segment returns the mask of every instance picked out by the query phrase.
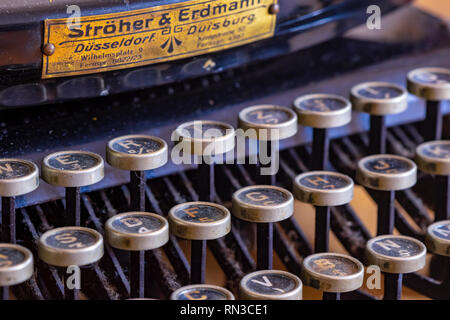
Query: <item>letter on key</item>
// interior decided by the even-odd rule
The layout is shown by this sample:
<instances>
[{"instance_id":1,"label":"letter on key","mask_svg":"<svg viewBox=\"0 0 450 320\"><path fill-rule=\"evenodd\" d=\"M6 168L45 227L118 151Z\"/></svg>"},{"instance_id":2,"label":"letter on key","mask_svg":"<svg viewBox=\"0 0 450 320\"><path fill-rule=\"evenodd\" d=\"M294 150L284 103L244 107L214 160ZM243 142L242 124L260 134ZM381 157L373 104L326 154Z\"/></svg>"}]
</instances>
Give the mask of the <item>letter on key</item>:
<instances>
[{"instance_id":1,"label":"letter on key","mask_svg":"<svg viewBox=\"0 0 450 320\"><path fill-rule=\"evenodd\" d=\"M339 206L349 203L353 198L353 188L354 184L351 178L343 174L325 171L314 171L302 174L296 177L294 181L294 194L296 198L303 202L316 206Z\"/></svg>"},{"instance_id":2,"label":"letter on key","mask_svg":"<svg viewBox=\"0 0 450 320\"><path fill-rule=\"evenodd\" d=\"M421 269L425 266L426 252L426 246L418 240L410 237L397 235L382 235L369 240L366 246L368 263L379 266L382 272L388 273L399 274L415 272Z\"/></svg>"},{"instance_id":3,"label":"letter on key","mask_svg":"<svg viewBox=\"0 0 450 320\"><path fill-rule=\"evenodd\" d=\"M37 166L33 163L28 161L17 159L0 159L0 197L13 197L26 194L36 189L39 185L39 172Z\"/></svg>"},{"instance_id":4,"label":"letter on key","mask_svg":"<svg viewBox=\"0 0 450 320\"><path fill-rule=\"evenodd\" d=\"M351 256L335 253L319 253L306 257L303 262L301 277L305 285L309 286L327 293L340 293L353 291L358 289L363 285L364 272L364 268L361 262Z\"/></svg>"},{"instance_id":5,"label":"letter on key","mask_svg":"<svg viewBox=\"0 0 450 320\"><path fill-rule=\"evenodd\" d=\"M244 300L302 300L302 282L298 277L288 272L277 270L261 270L249 274L243 277L240 283L240 298Z\"/></svg>"},{"instance_id":6,"label":"letter on key","mask_svg":"<svg viewBox=\"0 0 450 320\"><path fill-rule=\"evenodd\" d=\"M297 132L297 115L291 109L279 106L269 105L259 105L257 106L248 107L239 112L238 125L240 129L247 130L252 129L256 131L257 140L269 141L286 139L296 134Z\"/></svg>"},{"instance_id":7,"label":"letter on key","mask_svg":"<svg viewBox=\"0 0 450 320\"><path fill-rule=\"evenodd\" d=\"M352 88L351 93L351 97L352 105L355 110L373 115L381 116L400 113L407 109L407 94L406 90L396 84L385 82L365 82L367 83L362 83Z\"/></svg>"},{"instance_id":8,"label":"letter on key","mask_svg":"<svg viewBox=\"0 0 450 320\"><path fill-rule=\"evenodd\" d=\"M105 235L108 242L112 247L124 250L137 251L141 251L150 250L162 247L169 240L169 232L168 223L166 219L156 214L144 212L126 212L128 213L119 214L112 217L107 221L105 228L106 233Z\"/></svg>"},{"instance_id":9,"label":"letter on key","mask_svg":"<svg viewBox=\"0 0 450 320\"><path fill-rule=\"evenodd\" d=\"M0 243L0 287L12 286L26 281L32 277L34 269L33 264L33 254L26 248L20 245L5 243Z\"/></svg>"},{"instance_id":10,"label":"letter on key","mask_svg":"<svg viewBox=\"0 0 450 320\"><path fill-rule=\"evenodd\" d=\"M412 187L416 182L417 168L414 162L404 157L393 155L388 155L375 155L366 157L360 160L358 164L357 181L364 186L373 189L385 191L393 191L406 189Z\"/></svg>"},{"instance_id":11,"label":"letter on key","mask_svg":"<svg viewBox=\"0 0 450 320\"><path fill-rule=\"evenodd\" d=\"M416 162L420 170L426 173L435 175L450 176L450 140L442 140L440 141L433 141L424 143L418 146L416 150Z\"/></svg>"},{"instance_id":12,"label":"letter on key","mask_svg":"<svg viewBox=\"0 0 450 320\"><path fill-rule=\"evenodd\" d=\"M426 240L425 242L428 248L432 253L443 256L450 257L450 220L444 220L446 221L441 221L434 223L428 227Z\"/></svg>"},{"instance_id":13,"label":"letter on key","mask_svg":"<svg viewBox=\"0 0 450 320\"><path fill-rule=\"evenodd\" d=\"M38 251L40 259L50 265L62 267L66 267L72 265L82 266L96 262L102 258L103 254L103 239L100 233L92 229L81 227L63 227L50 230L44 233L40 238L38 244Z\"/></svg>"},{"instance_id":14,"label":"letter on key","mask_svg":"<svg viewBox=\"0 0 450 320\"><path fill-rule=\"evenodd\" d=\"M216 239L225 236L231 230L230 215L229 211L223 206L207 202L191 202L178 205L172 208L169 213L169 217L170 231L175 235L183 239L198 240L205 240Z\"/></svg>"},{"instance_id":15,"label":"letter on key","mask_svg":"<svg viewBox=\"0 0 450 320\"><path fill-rule=\"evenodd\" d=\"M340 96L331 94L310 94L308 95L298 97L294 102L294 108L298 115L298 121L300 125L316 128L321 129L319 128L325 129L344 126L350 122L351 120L352 111L350 102L346 99Z\"/></svg>"},{"instance_id":16,"label":"letter on key","mask_svg":"<svg viewBox=\"0 0 450 320\"><path fill-rule=\"evenodd\" d=\"M250 186L238 190L233 194L232 203L233 208L232 211L233 215L240 219L251 222L260 223L266 223L282 221L292 216L294 209L294 203L292 194L288 191L282 188L274 186L256 185L258 186Z\"/></svg>"},{"instance_id":17,"label":"letter on key","mask_svg":"<svg viewBox=\"0 0 450 320\"><path fill-rule=\"evenodd\" d=\"M102 158L97 154L85 151L63 151L61 152L53 153L44 158L42 169L42 177L47 183L58 186L65 187L80 187L95 184L104 178L104 163Z\"/></svg>"},{"instance_id":18,"label":"letter on key","mask_svg":"<svg viewBox=\"0 0 450 320\"><path fill-rule=\"evenodd\" d=\"M114 167L122 170L133 171L146 171L161 167L168 161L168 148L165 141L156 137L144 135L128 135L119 137L108 142L106 153L106 159L109 164Z\"/></svg>"}]
</instances>

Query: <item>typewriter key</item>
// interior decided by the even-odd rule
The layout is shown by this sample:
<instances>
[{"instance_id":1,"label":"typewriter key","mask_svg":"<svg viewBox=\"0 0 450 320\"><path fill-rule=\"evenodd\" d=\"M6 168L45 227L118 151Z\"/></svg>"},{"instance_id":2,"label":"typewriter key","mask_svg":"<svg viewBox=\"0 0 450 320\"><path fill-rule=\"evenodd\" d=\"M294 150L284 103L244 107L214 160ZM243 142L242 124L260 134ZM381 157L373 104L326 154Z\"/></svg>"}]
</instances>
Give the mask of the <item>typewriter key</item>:
<instances>
[{"instance_id":1,"label":"typewriter key","mask_svg":"<svg viewBox=\"0 0 450 320\"><path fill-rule=\"evenodd\" d=\"M38 255L41 260L50 265L59 267L68 267L72 265L81 266L92 264L100 260L103 255L103 239L100 233L92 229L76 226L70 226L53 229L46 232L41 236L38 242ZM70 300L79 300L79 295L78 289L67 290L66 285L66 269L62 268L65 291L65 299Z\"/></svg>"},{"instance_id":2,"label":"typewriter key","mask_svg":"<svg viewBox=\"0 0 450 320\"><path fill-rule=\"evenodd\" d=\"M198 157L199 168L199 182L200 190L199 195L201 200L210 201L215 201L216 196L215 185L215 179L214 160L216 156L222 155L234 149L235 145L235 133L234 128L230 125L222 122L205 120L184 123L176 128L175 133L176 140L182 149L192 155Z\"/></svg>"},{"instance_id":3,"label":"typewriter key","mask_svg":"<svg viewBox=\"0 0 450 320\"><path fill-rule=\"evenodd\" d=\"M364 268L361 262L354 258L343 254L333 253L319 253L306 257L303 261L301 274L301 278L305 285L310 286L316 289L323 291L323 300L340 300L340 294L356 290L360 288L363 284L364 272Z\"/></svg>"},{"instance_id":4,"label":"typewriter key","mask_svg":"<svg viewBox=\"0 0 450 320\"><path fill-rule=\"evenodd\" d=\"M435 221L450 219L450 140L434 141L424 143L418 146L416 150L416 162L420 170L426 173L434 175L435 187Z\"/></svg>"},{"instance_id":5,"label":"typewriter key","mask_svg":"<svg viewBox=\"0 0 450 320\"><path fill-rule=\"evenodd\" d=\"M170 232L180 238L192 240L191 245L191 284L203 284L205 280L206 252L206 240L217 239L222 237L229 233L231 229L231 223L230 212L224 207L215 203L203 202L188 202L176 206L170 209L169 214Z\"/></svg>"},{"instance_id":6,"label":"typewriter key","mask_svg":"<svg viewBox=\"0 0 450 320\"><path fill-rule=\"evenodd\" d=\"M384 82L367 82L354 86L351 90L351 101L354 109L360 112L368 113L370 117L369 146L371 154L380 154L386 152L386 138L387 134L386 119L385 115L401 113L407 109L407 93L405 89L395 84Z\"/></svg>"},{"instance_id":7,"label":"typewriter key","mask_svg":"<svg viewBox=\"0 0 450 320\"><path fill-rule=\"evenodd\" d=\"M165 141L157 137L142 135L128 135L119 137L109 141L106 148L106 160L108 164L118 169L130 171L130 210L145 211L145 171L155 169L164 166L168 159L168 148Z\"/></svg>"},{"instance_id":8,"label":"typewriter key","mask_svg":"<svg viewBox=\"0 0 450 320\"><path fill-rule=\"evenodd\" d=\"M384 235L373 238L366 243L366 249L368 264L378 266L384 274L384 300L400 300L402 293L402 274L415 272L423 268L426 262L426 248L423 243L411 237L396 235Z\"/></svg>"},{"instance_id":9,"label":"typewriter key","mask_svg":"<svg viewBox=\"0 0 450 320\"><path fill-rule=\"evenodd\" d=\"M5 242L16 243L16 228L15 205L15 197L23 195L33 191L39 186L39 174L38 167L33 163L28 161L17 159L0 159L0 196L2 197L1 236L1 240Z\"/></svg>"},{"instance_id":10,"label":"typewriter key","mask_svg":"<svg viewBox=\"0 0 450 320\"><path fill-rule=\"evenodd\" d=\"M312 94L299 97L294 101L294 108L298 116L298 121L300 125L312 127L313 129L312 154L310 168L313 170L325 170L328 159L329 146L328 129L331 128L343 126L347 124L351 121L351 103L346 99L337 95L327 94Z\"/></svg>"},{"instance_id":11,"label":"typewriter key","mask_svg":"<svg viewBox=\"0 0 450 320\"><path fill-rule=\"evenodd\" d=\"M356 177L357 182L370 189L379 190L376 194L376 199L378 206L378 210L377 235L392 234L394 227L395 209L394 205L395 197L395 191L410 188L416 183L417 175L417 168L414 162L404 157L393 155L382 154L365 157L358 162L358 167Z\"/></svg>"},{"instance_id":12,"label":"typewriter key","mask_svg":"<svg viewBox=\"0 0 450 320\"><path fill-rule=\"evenodd\" d=\"M173 300L235 300L234 296L231 292L224 288L213 285L197 284L195 285L190 285L182 287L171 294L170 299Z\"/></svg>"},{"instance_id":13,"label":"typewriter key","mask_svg":"<svg viewBox=\"0 0 450 320\"><path fill-rule=\"evenodd\" d=\"M66 188L66 212L69 226L71 224L76 226L80 226L80 187L94 184L102 180L104 176L104 163L102 158L97 154L85 151L62 151L51 154L44 158L42 165L42 176L43 180L52 185L60 186Z\"/></svg>"},{"instance_id":14,"label":"typewriter key","mask_svg":"<svg viewBox=\"0 0 450 320\"><path fill-rule=\"evenodd\" d=\"M444 221L440 221L436 222L429 226L427 230L427 234L425 242L428 248L432 253L443 256L450 257L450 220L446 220Z\"/></svg>"},{"instance_id":15,"label":"typewriter key","mask_svg":"<svg viewBox=\"0 0 450 320\"><path fill-rule=\"evenodd\" d=\"M169 228L166 219L156 214L144 212L129 212L127 213L119 214L112 217L106 222L105 229L105 236L109 244L113 247L118 249L130 251L130 266L129 270L130 286L130 297L135 298L144 298L145 272L145 251L159 248L166 244L169 238Z\"/></svg>"},{"instance_id":16,"label":"typewriter key","mask_svg":"<svg viewBox=\"0 0 450 320\"><path fill-rule=\"evenodd\" d=\"M26 281L32 277L34 269L33 262L33 254L26 248L19 245L8 243L0 243L0 289L1 293L0 300L9 300L9 287Z\"/></svg>"},{"instance_id":17,"label":"typewriter key","mask_svg":"<svg viewBox=\"0 0 450 320\"><path fill-rule=\"evenodd\" d=\"M353 198L353 188L354 184L351 178L343 174L325 171L314 171L298 175L294 180L294 194L297 199L315 206L316 215L315 220L315 252L327 252L329 248L330 216L330 207L348 204Z\"/></svg>"},{"instance_id":18,"label":"typewriter key","mask_svg":"<svg viewBox=\"0 0 450 320\"><path fill-rule=\"evenodd\" d=\"M278 222L286 219L292 216L294 209L294 203L292 194L288 191L282 188L274 186L260 186L251 186L239 189L233 194L232 201L232 211L233 215L240 219L251 222L257 223L257 266L258 270L272 269L273 261L273 222Z\"/></svg>"},{"instance_id":19,"label":"typewriter key","mask_svg":"<svg viewBox=\"0 0 450 320\"><path fill-rule=\"evenodd\" d=\"M269 173L260 177L260 183L271 185L275 185L276 181L276 168L278 168L279 156L278 144L279 140L285 139L294 136L297 132L297 115L291 109L279 106L271 105L260 105L248 107L240 111L238 118L238 127L243 130L250 137L254 137L258 142L259 163L257 167L265 168ZM267 147L266 151L267 161L262 158L262 148Z\"/></svg>"},{"instance_id":20,"label":"typewriter key","mask_svg":"<svg viewBox=\"0 0 450 320\"><path fill-rule=\"evenodd\" d=\"M418 97L426 100L426 117L423 124L424 134L425 141L434 140L438 140L442 139L443 113L441 101L450 100L450 69L444 68L419 68L408 73L407 80L408 91Z\"/></svg>"},{"instance_id":21,"label":"typewriter key","mask_svg":"<svg viewBox=\"0 0 450 320\"><path fill-rule=\"evenodd\" d=\"M240 298L244 300L302 300L302 281L295 275L284 271L276 270L261 270L249 274L242 278L239 288Z\"/></svg>"}]
</instances>

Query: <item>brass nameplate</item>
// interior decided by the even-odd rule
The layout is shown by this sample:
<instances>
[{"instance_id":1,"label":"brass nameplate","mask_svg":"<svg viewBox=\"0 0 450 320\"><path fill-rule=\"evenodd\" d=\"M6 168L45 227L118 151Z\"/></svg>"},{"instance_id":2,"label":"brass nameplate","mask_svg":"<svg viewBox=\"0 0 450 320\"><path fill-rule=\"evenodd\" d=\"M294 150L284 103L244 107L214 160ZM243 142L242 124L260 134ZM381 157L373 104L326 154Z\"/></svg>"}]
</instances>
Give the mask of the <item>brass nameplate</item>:
<instances>
[{"instance_id":1,"label":"brass nameplate","mask_svg":"<svg viewBox=\"0 0 450 320\"><path fill-rule=\"evenodd\" d=\"M45 34L44 47L54 45L54 52L49 53L44 49L42 78L48 78L78 75L135 67L194 56L238 46L273 36L276 23L276 14L269 13L269 8L278 0L193 0L132 11L110 14L81 17L79 24L74 27L67 24L68 19L49 19L45 21Z\"/></svg>"}]
</instances>

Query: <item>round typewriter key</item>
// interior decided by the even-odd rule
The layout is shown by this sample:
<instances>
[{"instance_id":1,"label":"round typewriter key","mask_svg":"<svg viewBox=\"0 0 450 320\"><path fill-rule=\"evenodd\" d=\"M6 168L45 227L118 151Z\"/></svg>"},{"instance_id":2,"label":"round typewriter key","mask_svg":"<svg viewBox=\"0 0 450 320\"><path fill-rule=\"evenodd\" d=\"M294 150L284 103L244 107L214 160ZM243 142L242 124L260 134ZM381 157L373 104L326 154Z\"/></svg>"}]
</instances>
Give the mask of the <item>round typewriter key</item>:
<instances>
[{"instance_id":1,"label":"round typewriter key","mask_svg":"<svg viewBox=\"0 0 450 320\"><path fill-rule=\"evenodd\" d=\"M395 84L387 82L366 82L354 86L351 90L351 100L353 107L355 110L373 115L381 116L400 113L406 110L407 106L407 93L405 89Z\"/></svg>"},{"instance_id":2,"label":"round typewriter key","mask_svg":"<svg viewBox=\"0 0 450 320\"><path fill-rule=\"evenodd\" d=\"M164 166L168 159L168 148L165 141L156 137L144 135L128 135L116 138L108 142L106 149L106 161L112 166L119 169L130 171L130 210L145 211L145 192L146 178L145 171L155 169Z\"/></svg>"},{"instance_id":3,"label":"round typewriter key","mask_svg":"<svg viewBox=\"0 0 450 320\"><path fill-rule=\"evenodd\" d=\"M311 94L299 97L294 102L294 108L298 116L298 121L300 125L312 127L313 129L312 154L310 168L313 170L325 170L328 160L329 145L328 130L330 128L339 127L348 124L351 120L352 111L350 102L346 99L340 96L329 94Z\"/></svg>"},{"instance_id":4,"label":"round typewriter key","mask_svg":"<svg viewBox=\"0 0 450 320\"><path fill-rule=\"evenodd\" d=\"M233 194L232 201L232 211L233 215L240 219L251 222L257 223L257 267L259 270L272 269L273 259L273 223L284 220L292 216L294 209L294 203L292 194L288 191L280 187L272 186L256 185L258 186L251 186L239 189Z\"/></svg>"},{"instance_id":5,"label":"round typewriter key","mask_svg":"<svg viewBox=\"0 0 450 320\"><path fill-rule=\"evenodd\" d=\"M418 146L416 150L416 162L420 170L426 173L435 175L450 176L450 140L442 140L440 141L433 141L424 143Z\"/></svg>"},{"instance_id":6,"label":"round typewriter key","mask_svg":"<svg viewBox=\"0 0 450 320\"><path fill-rule=\"evenodd\" d=\"M207 285L197 284L195 285L190 285L182 287L172 293L170 299L173 300L235 300L234 296L231 292L224 288L218 286L212 285Z\"/></svg>"},{"instance_id":7,"label":"round typewriter key","mask_svg":"<svg viewBox=\"0 0 450 320\"><path fill-rule=\"evenodd\" d=\"M411 93L423 99L433 101L450 100L450 69L444 68L433 68L435 67L427 68L422 68L416 69L408 73L407 79L408 89Z\"/></svg>"},{"instance_id":8,"label":"round typewriter key","mask_svg":"<svg viewBox=\"0 0 450 320\"><path fill-rule=\"evenodd\" d=\"M66 188L66 209L68 224L72 224L76 226L80 226L80 187L94 184L102 180L104 176L104 163L102 158L98 155L94 153L85 151L61 151L49 155L43 159L42 168L42 176L43 180L50 184Z\"/></svg>"},{"instance_id":9,"label":"round typewriter key","mask_svg":"<svg viewBox=\"0 0 450 320\"><path fill-rule=\"evenodd\" d=\"M417 175L417 168L414 162L404 157L393 155L382 154L365 157L358 162L358 167L356 177L357 182L370 189L378 190L375 194L378 207L378 212L377 235L392 234L394 228L395 206L394 208L395 196L395 191L410 188L416 183Z\"/></svg>"},{"instance_id":10,"label":"round typewriter key","mask_svg":"<svg viewBox=\"0 0 450 320\"><path fill-rule=\"evenodd\" d=\"M0 197L2 197L1 234L1 240L6 242L15 243L16 241L16 227L15 204L15 197L23 195L33 191L39 186L39 174L38 167L33 163L28 161L17 159L0 159Z\"/></svg>"},{"instance_id":11,"label":"round typewriter key","mask_svg":"<svg viewBox=\"0 0 450 320\"><path fill-rule=\"evenodd\" d=\"M144 135L126 135L110 140L107 145L106 154L106 159L109 164L114 167L122 170L133 171L144 171L158 168L166 164L168 159L168 148L166 142L162 139L156 137Z\"/></svg>"},{"instance_id":12,"label":"round typewriter key","mask_svg":"<svg viewBox=\"0 0 450 320\"><path fill-rule=\"evenodd\" d=\"M259 105L246 108L240 111L238 118L238 127L243 130L247 136L257 140L259 160L254 169L260 170L259 179L259 183L271 185L275 185L276 181L276 173L278 169L279 157L279 140L285 139L294 136L297 132L297 115L291 109L274 105Z\"/></svg>"},{"instance_id":13,"label":"round typewriter key","mask_svg":"<svg viewBox=\"0 0 450 320\"><path fill-rule=\"evenodd\" d=\"M39 185L39 171L37 166L33 163L29 161L17 159L0 159L0 197L13 197L23 195L34 191Z\"/></svg>"},{"instance_id":14,"label":"round typewriter key","mask_svg":"<svg viewBox=\"0 0 450 320\"><path fill-rule=\"evenodd\" d=\"M441 101L450 100L450 69L444 68L420 68L410 72L407 77L407 84L409 92L427 101L426 104L426 117L423 126L423 133L426 141L433 140L438 140L442 138L443 113Z\"/></svg>"},{"instance_id":15,"label":"round typewriter key","mask_svg":"<svg viewBox=\"0 0 450 320\"><path fill-rule=\"evenodd\" d=\"M302 300L302 283L300 279L293 274L284 271L276 270L261 270L249 274L242 278L239 288L240 298L244 300Z\"/></svg>"},{"instance_id":16,"label":"round typewriter key","mask_svg":"<svg viewBox=\"0 0 450 320\"><path fill-rule=\"evenodd\" d=\"M440 141L433 141L424 143L418 146L416 150L416 162L420 170L429 174L435 175L434 179L435 185L434 201L435 221L450 219L450 140L442 140Z\"/></svg>"},{"instance_id":17,"label":"round typewriter key","mask_svg":"<svg viewBox=\"0 0 450 320\"><path fill-rule=\"evenodd\" d=\"M184 146L183 150L195 155L204 156L210 156L219 155L233 150L235 145L234 137L235 133L234 128L229 124L217 121L203 120L197 120L181 124L181 125L176 128L175 135L178 141Z\"/></svg>"},{"instance_id":18,"label":"round typewriter key","mask_svg":"<svg viewBox=\"0 0 450 320\"><path fill-rule=\"evenodd\" d=\"M323 300L340 300L340 293L350 292L358 289L363 285L364 273L364 268L361 262L351 256L335 253L319 253L306 257L303 261L301 275L304 284L323 291Z\"/></svg>"},{"instance_id":19,"label":"round typewriter key","mask_svg":"<svg viewBox=\"0 0 450 320\"><path fill-rule=\"evenodd\" d=\"M426 241L425 241L428 248L432 253L443 256L450 257L450 220L443 221L439 221L434 223L428 227L427 232Z\"/></svg>"},{"instance_id":20,"label":"round typewriter key","mask_svg":"<svg viewBox=\"0 0 450 320\"><path fill-rule=\"evenodd\" d=\"M195 121L184 123L177 127L174 133L179 146L186 153L196 156L199 165L198 184L200 188L199 192L200 200L209 201L214 202L216 197L215 182L215 171L214 160L218 155L222 155L234 149L235 145L235 129L230 125L222 122L205 120Z\"/></svg>"},{"instance_id":21,"label":"round typewriter key","mask_svg":"<svg viewBox=\"0 0 450 320\"><path fill-rule=\"evenodd\" d=\"M170 232L180 238L192 240L191 245L191 284L203 284L205 280L206 252L206 240L221 238L230 232L231 228L231 221L230 212L224 207L215 203L203 202L188 202L176 206L170 209L169 214Z\"/></svg>"},{"instance_id":22,"label":"round typewriter key","mask_svg":"<svg viewBox=\"0 0 450 320\"><path fill-rule=\"evenodd\" d=\"M34 269L33 262L33 256L28 249L19 245L8 243L0 243L0 285L2 293L0 300L9 300L9 287L26 281L32 277Z\"/></svg>"},{"instance_id":23,"label":"round typewriter key","mask_svg":"<svg viewBox=\"0 0 450 320\"><path fill-rule=\"evenodd\" d=\"M297 132L297 116L293 111L288 108L272 105L260 105L248 107L240 111L238 119L239 128L246 130L250 130L252 129L256 131L256 135L258 140L268 141L285 139L295 135Z\"/></svg>"},{"instance_id":24,"label":"round typewriter key","mask_svg":"<svg viewBox=\"0 0 450 320\"><path fill-rule=\"evenodd\" d=\"M92 264L100 260L103 255L103 239L100 233L92 229L76 226L70 227L63 227L50 230L44 233L40 238L38 242L38 254L40 259L46 263L53 266L62 267L68 267L72 265L81 266ZM79 299L78 289L67 290L65 288L65 298L75 300ZM62 272L64 276L64 283L67 279L66 278L65 268L63 268Z\"/></svg>"},{"instance_id":25,"label":"round typewriter key","mask_svg":"<svg viewBox=\"0 0 450 320\"><path fill-rule=\"evenodd\" d=\"M294 100L294 108L298 116L298 121L301 125L316 128L321 128L325 129L343 126L347 124L351 121L351 105L349 101L341 96L330 94L310 94L308 95L300 96Z\"/></svg>"},{"instance_id":26,"label":"round typewriter key","mask_svg":"<svg viewBox=\"0 0 450 320\"><path fill-rule=\"evenodd\" d=\"M351 99L354 110L370 114L369 147L371 154L386 153L386 137L387 133L386 120L386 115L400 113L406 110L407 106L407 93L405 89L395 84L384 82L366 82L353 87L351 91Z\"/></svg>"},{"instance_id":27,"label":"round typewriter key","mask_svg":"<svg viewBox=\"0 0 450 320\"><path fill-rule=\"evenodd\" d=\"M369 265L375 265L379 267L384 274L384 300L400 300L402 292L402 274L415 272L423 268L426 262L426 248L424 244L413 238L405 236L395 235L384 235L373 238L366 243L367 260Z\"/></svg>"},{"instance_id":28,"label":"round typewriter key","mask_svg":"<svg viewBox=\"0 0 450 320\"><path fill-rule=\"evenodd\" d=\"M315 206L316 215L315 220L315 252L324 252L328 251L329 247L330 217L330 207L348 204L353 198L353 188L354 184L351 178L343 174L325 171L314 171L301 174L294 179L294 194L296 198L301 201Z\"/></svg>"},{"instance_id":29,"label":"round typewriter key","mask_svg":"<svg viewBox=\"0 0 450 320\"><path fill-rule=\"evenodd\" d=\"M130 270L129 274L130 282L130 296L134 298L140 298L144 297L145 283L145 251L160 248L169 241L169 228L166 219L156 214L144 212L128 212L111 217L106 223L105 228L105 236L109 244L113 247L118 249L130 251Z\"/></svg>"}]
</instances>

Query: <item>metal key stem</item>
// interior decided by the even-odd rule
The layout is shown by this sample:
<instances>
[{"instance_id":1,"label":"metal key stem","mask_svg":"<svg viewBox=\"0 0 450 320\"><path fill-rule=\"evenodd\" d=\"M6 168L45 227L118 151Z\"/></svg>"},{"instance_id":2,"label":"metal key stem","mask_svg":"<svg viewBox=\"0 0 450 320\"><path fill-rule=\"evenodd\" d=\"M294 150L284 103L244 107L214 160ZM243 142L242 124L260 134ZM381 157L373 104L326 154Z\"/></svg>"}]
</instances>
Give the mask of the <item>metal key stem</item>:
<instances>
[{"instance_id":1,"label":"metal key stem","mask_svg":"<svg viewBox=\"0 0 450 320\"><path fill-rule=\"evenodd\" d=\"M315 253L325 252L329 252L329 243L330 221L330 207L326 206L316 206L315 225Z\"/></svg>"},{"instance_id":2,"label":"metal key stem","mask_svg":"<svg viewBox=\"0 0 450 320\"><path fill-rule=\"evenodd\" d=\"M392 234L394 229L395 215L395 191L376 191L377 200L378 208L377 231L377 235Z\"/></svg>"},{"instance_id":3,"label":"metal key stem","mask_svg":"<svg viewBox=\"0 0 450 320\"><path fill-rule=\"evenodd\" d=\"M266 175L261 175L261 170L260 173L260 184L267 185L276 185L276 180L277 176L274 172L274 167L277 161L278 161L279 151L276 145L277 144L272 143L272 141L263 141L265 142L258 141L259 145L259 149L261 147L261 143L266 143L267 149L267 155L270 160L270 162L266 164L262 164L262 163L259 164L260 170L264 168L269 169L271 173L272 174Z\"/></svg>"},{"instance_id":4,"label":"metal key stem","mask_svg":"<svg viewBox=\"0 0 450 320\"><path fill-rule=\"evenodd\" d=\"M129 274L130 280L130 298L143 298L145 291L145 251L130 251L130 270Z\"/></svg>"},{"instance_id":5,"label":"metal key stem","mask_svg":"<svg viewBox=\"0 0 450 320\"><path fill-rule=\"evenodd\" d=\"M203 161L199 164L198 169L200 179L199 192L199 196L201 201L205 201L214 202L216 197L215 180L215 166L212 158L209 158L211 164L205 163L204 159L199 159Z\"/></svg>"},{"instance_id":6,"label":"metal key stem","mask_svg":"<svg viewBox=\"0 0 450 320\"><path fill-rule=\"evenodd\" d=\"M328 161L329 145L330 141L328 135L328 130L325 128L313 128L313 136L312 151L311 164L310 166L311 170L324 170Z\"/></svg>"},{"instance_id":7,"label":"metal key stem","mask_svg":"<svg viewBox=\"0 0 450 320\"><path fill-rule=\"evenodd\" d=\"M80 196L80 187L67 187L65 188L66 196L66 212L68 224L70 226L80 226L81 207Z\"/></svg>"},{"instance_id":8,"label":"metal key stem","mask_svg":"<svg viewBox=\"0 0 450 320\"><path fill-rule=\"evenodd\" d=\"M130 279L130 298L143 298L145 294L145 251L130 251L130 271L129 275ZM132 211L145 212L145 187L146 183L145 176L145 171L130 171L130 208Z\"/></svg>"},{"instance_id":9,"label":"metal key stem","mask_svg":"<svg viewBox=\"0 0 450 320\"><path fill-rule=\"evenodd\" d=\"M269 270L273 268L273 223L258 223L257 226L257 270Z\"/></svg>"},{"instance_id":10,"label":"metal key stem","mask_svg":"<svg viewBox=\"0 0 450 320\"><path fill-rule=\"evenodd\" d=\"M12 243L16 243L16 225L15 202L15 197L2 197L2 215L1 226L2 236L1 234L2 241Z\"/></svg>"},{"instance_id":11,"label":"metal key stem","mask_svg":"<svg viewBox=\"0 0 450 320\"><path fill-rule=\"evenodd\" d=\"M442 138L443 119L442 108L442 103L439 101L426 101L426 117L423 123L423 133L425 141L438 140Z\"/></svg>"},{"instance_id":12,"label":"metal key stem","mask_svg":"<svg viewBox=\"0 0 450 320\"><path fill-rule=\"evenodd\" d=\"M323 292L323 298L321 299L326 300L341 300L341 294L339 293L327 292Z\"/></svg>"},{"instance_id":13,"label":"metal key stem","mask_svg":"<svg viewBox=\"0 0 450 320\"><path fill-rule=\"evenodd\" d=\"M79 289L69 289L67 286L67 282L68 278L72 275L66 274L67 268L63 267L61 270L63 282L64 294L64 299L67 300L80 300Z\"/></svg>"},{"instance_id":14,"label":"metal key stem","mask_svg":"<svg viewBox=\"0 0 450 320\"><path fill-rule=\"evenodd\" d=\"M145 212L145 188L146 182L145 175L145 171L130 171L130 209L134 211Z\"/></svg>"},{"instance_id":15,"label":"metal key stem","mask_svg":"<svg viewBox=\"0 0 450 320\"><path fill-rule=\"evenodd\" d=\"M2 241L12 243L16 243L16 225L15 202L15 197L2 197L2 219L1 221ZM9 287L4 287L0 288L1 292L1 300L9 300Z\"/></svg>"},{"instance_id":16,"label":"metal key stem","mask_svg":"<svg viewBox=\"0 0 450 320\"><path fill-rule=\"evenodd\" d=\"M369 144L369 149L371 154L384 154L386 151L386 139L387 135L386 118L385 116L371 115L370 118Z\"/></svg>"},{"instance_id":17,"label":"metal key stem","mask_svg":"<svg viewBox=\"0 0 450 320\"><path fill-rule=\"evenodd\" d=\"M191 284L201 284L205 283L205 279L206 257L206 240L192 240L191 245Z\"/></svg>"},{"instance_id":18,"label":"metal key stem","mask_svg":"<svg viewBox=\"0 0 450 320\"><path fill-rule=\"evenodd\" d=\"M447 220L450 219L450 176L444 176L436 175L434 179L435 179L435 198L436 196L435 205L435 221Z\"/></svg>"},{"instance_id":19,"label":"metal key stem","mask_svg":"<svg viewBox=\"0 0 450 320\"><path fill-rule=\"evenodd\" d=\"M383 300L401 300L402 292L402 284L403 274L384 273L384 293Z\"/></svg>"}]
</instances>

